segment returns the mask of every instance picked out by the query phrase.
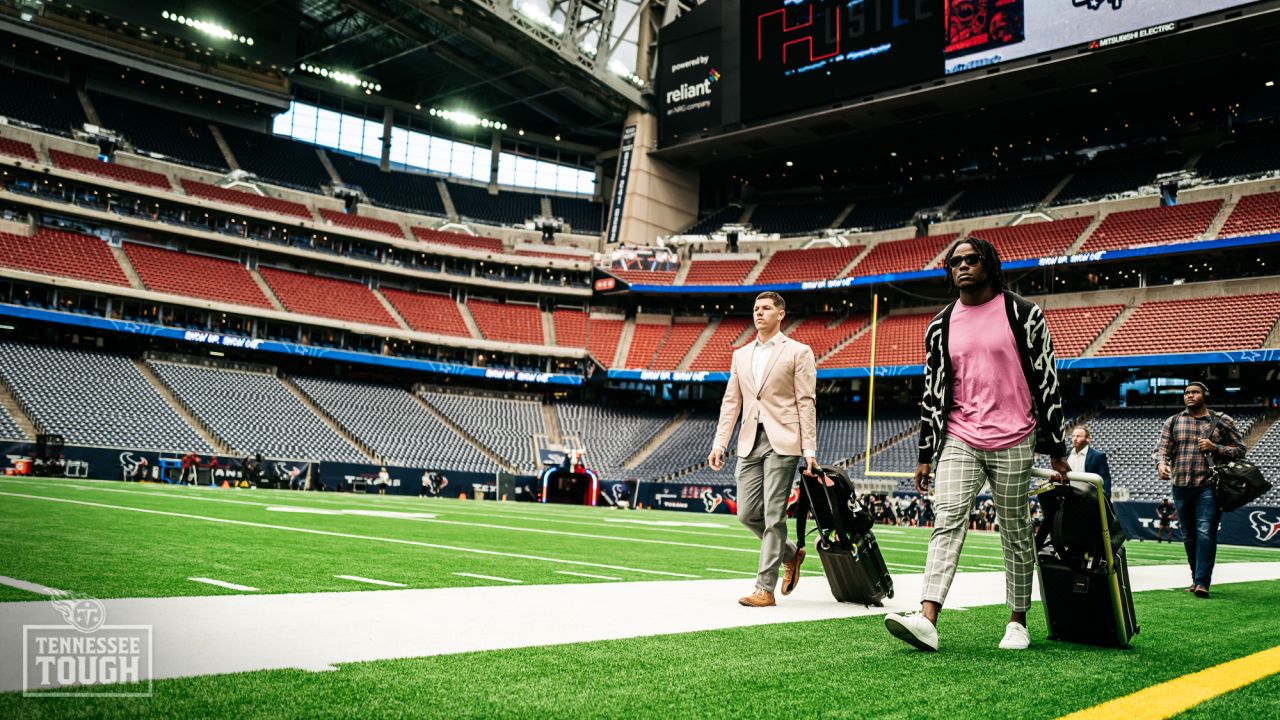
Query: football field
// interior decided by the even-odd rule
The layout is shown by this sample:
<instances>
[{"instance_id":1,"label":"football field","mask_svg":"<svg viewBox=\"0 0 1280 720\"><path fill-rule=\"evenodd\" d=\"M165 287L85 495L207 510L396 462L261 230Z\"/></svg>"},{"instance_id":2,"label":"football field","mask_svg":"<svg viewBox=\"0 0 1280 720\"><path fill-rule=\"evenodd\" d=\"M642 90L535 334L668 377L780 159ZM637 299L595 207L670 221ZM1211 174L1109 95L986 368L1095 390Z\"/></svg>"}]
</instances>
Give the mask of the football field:
<instances>
[{"instance_id":1,"label":"football field","mask_svg":"<svg viewBox=\"0 0 1280 720\"><path fill-rule=\"evenodd\" d=\"M1213 598L1205 602L1182 591L1185 558L1181 545L1127 544L1136 587L1135 604L1142 631L1128 651L1049 642L1038 602L1029 615L1033 647L1022 653L996 650L1005 619L999 540L994 533L972 532L966 544L953 602L941 625L942 653L922 655L886 634L879 611L832 602L815 553L805 563L799 590L772 609L745 609L734 601L751 590L759 544L732 516L470 501L5 478L0 481L0 618L5 634L21 619L48 612L50 589L103 600L108 620L154 624L157 678L147 698L27 697L12 691L0 695L5 717L201 716L700 717L786 715L845 717L1059 717L1279 646L1280 552L1222 546ZM1271 653L1254 662L1256 680L1205 694L1202 702L1143 716L1274 717L1280 708L1280 662ZM915 606L929 529L876 527L899 592L887 609ZM18 664L7 633L0 666Z\"/></svg>"}]
</instances>

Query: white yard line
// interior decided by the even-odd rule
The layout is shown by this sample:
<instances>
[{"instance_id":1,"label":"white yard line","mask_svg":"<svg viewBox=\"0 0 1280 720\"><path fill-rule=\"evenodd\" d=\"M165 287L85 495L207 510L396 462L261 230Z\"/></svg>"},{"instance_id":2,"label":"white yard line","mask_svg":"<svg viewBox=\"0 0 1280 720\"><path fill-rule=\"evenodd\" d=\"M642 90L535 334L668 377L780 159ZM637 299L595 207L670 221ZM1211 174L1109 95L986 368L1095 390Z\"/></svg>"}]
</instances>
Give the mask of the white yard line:
<instances>
[{"instance_id":1,"label":"white yard line","mask_svg":"<svg viewBox=\"0 0 1280 720\"><path fill-rule=\"evenodd\" d=\"M238 584L215 579L200 577L189 577L188 580L195 582L201 583L243 592L259 592L258 588Z\"/></svg>"},{"instance_id":2,"label":"white yard line","mask_svg":"<svg viewBox=\"0 0 1280 720\"><path fill-rule=\"evenodd\" d=\"M409 540L277 525L247 521L196 515L117 505L18 493L0 492L0 495L43 501L69 504L104 509L135 512L200 521L349 539L396 544L440 550L554 563L585 567L591 567L661 576L695 579L699 576L682 573L626 567L606 564L480 549Z\"/></svg>"},{"instance_id":3,"label":"white yard line","mask_svg":"<svg viewBox=\"0 0 1280 720\"><path fill-rule=\"evenodd\" d=\"M706 571L727 574L750 576L756 576L758 572L751 572L734 570L715 568L705 568Z\"/></svg>"},{"instance_id":4,"label":"white yard line","mask_svg":"<svg viewBox=\"0 0 1280 720\"><path fill-rule=\"evenodd\" d=\"M772 609L738 607L742 578L693 581L608 582L342 592L119 599L103 600L108 624L152 626L155 679L294 668L318 671L346 663L631 638L783 623L873 616L916 609L923 578L915 573L894 576L896 595L881 608L835 602L825 582L804 582ZM0 603L0 647L21 648L24 625L66 624L52 602L42 601ZM1005 598L1001 573L958 573L948 597L948 609L1001 605ZM1135 592L1185 586L1185 565L1133 568L1129 576ZM1215 584L1280 579L1280 563L1221 564L1215 571ZM21 690L24 660L20 652L0 652L0 692ZM901 647L887 632L880 640L888 647ZM519 612L495 612L494 608L519 608ZM361 621L350 621L356 607ZM1045 643L1040 634L1032 642Z\"/></svg>"},{"instance_id":5,"label":"white yard line","mask_svg":"<svg viewBox=\"0 0 1280 720\"><path fill-rule=\"evenodd\" d=\"M0 585L4 585L18 589L38 594L53 596L60 596L68 594L64 591L44 586L5 576L0 576Z\"/></svg>"},{"instance_id":6,"label":"white yard line","mask_svg":"<svg viewBox=\"0 0 1280 720\"><path fill-rule=\"evenodd\" d=\"M523 584L522 580L485 575L461 572L454 572L453 575L464 577L486 580L494 581L512 584Z\"/></svg>"},{"instance_id":7,"label":"white yard line","mask_svg":"<svg viewBox=\"0 0 1280 720\"><path fill-rule=\"evenodd\" d=\"M351 575L334 575L335 578L357 582L382 586L400 588L406 588L406 584L357 576Z\"/></svg>"},{"instance_id":8,"label":"white yard line","mask_svg":"<svg viewBox=\"0 0 1280 720\"><path fill-rule=\"evenodd\" d=\"M620 580L622 579L617 577L567 571L554 571L558 574L570 576L607 580Z\"/></svg>"}]
</instances>

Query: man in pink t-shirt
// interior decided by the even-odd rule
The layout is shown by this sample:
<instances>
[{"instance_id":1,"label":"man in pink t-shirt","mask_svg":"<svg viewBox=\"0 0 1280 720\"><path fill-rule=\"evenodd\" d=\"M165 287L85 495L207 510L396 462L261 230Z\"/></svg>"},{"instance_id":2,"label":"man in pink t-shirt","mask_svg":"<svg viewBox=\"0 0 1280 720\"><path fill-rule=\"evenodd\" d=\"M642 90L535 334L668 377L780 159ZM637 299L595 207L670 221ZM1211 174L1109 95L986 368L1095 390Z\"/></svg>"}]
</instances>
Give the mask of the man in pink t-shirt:
<instances>
[{"instance_id":1,"label":"man in pink t-shirt","mask_svg":"<svg viewBox=\"0 0 1280 720\"><path fill-rule=\"evenodd\" d=\"M928 550L920 613L887 615L885 623L892 634L922 650L938 650L937 619L955 574L975 496L989 482L998 514L1006 578L1006 598L1011 614L1000 648L1024 649L1031 644L1026 625L1034 568L1032 525L1027 503L1030 470L1036 452L1051 456L1055 482L1066 482L1068 468L1062 408L1053 351L1043 314L1036 305L1006 290L997 250L990 243L977 238L957 243L946 256L949 285L959 291L959 299L940 312L926 331L926 365L920 450L915 480L922 495L928 490L934 462L937 470L936 507L937 519Z\"/></svg>"}]
</instances>

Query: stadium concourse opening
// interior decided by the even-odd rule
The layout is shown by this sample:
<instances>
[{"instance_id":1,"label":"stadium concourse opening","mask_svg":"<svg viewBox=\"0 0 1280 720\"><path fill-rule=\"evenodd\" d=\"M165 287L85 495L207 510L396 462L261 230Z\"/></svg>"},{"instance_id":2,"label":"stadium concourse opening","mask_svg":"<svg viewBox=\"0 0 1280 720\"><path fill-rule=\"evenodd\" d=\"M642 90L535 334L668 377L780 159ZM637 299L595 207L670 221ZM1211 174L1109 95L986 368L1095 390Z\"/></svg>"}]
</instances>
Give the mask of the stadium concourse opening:
<instances>
[{"instance_id":1,"label":"stadium concourse opening","mask_svg":"<svg viewBox=\"0 0 1280 720\"><path fill-rule=\"evenodd\" d=\"M1131 1L637 0L406 3L402 0L0 3L0 623L0 715L301 715L709 717L771 707L793 714L882 717L1267 716L1280 692L1272 608L1280 601L1280 132L1280 0ZM1122 548L1083 554L1047 496L1019 475L968 500L915 481L939 444L941 418L975 409L945 388L973 377L966 352L1005 338L1000 321L951 335L950 305L965 290L1003 292L1007 317L1023 375L1043 379L1035 469L1049 469L1060 429L1070 469L1109 476L1111 504L1094 503ZM805 561L780 539L804 513L797 476L774 471L767 503L754 467L788 468L792 434L797 452L849 476L827 521L851 522L809 534ZM1273 487L1217 519L1200 450L1254 466ZM891 620L937 591L939 556L956 556L936 654L925 658L898 638L927 620ZM1060 593L1040 602L1042 588L1072 587L1075 610L1104 605L1128 651L1072 644ZM844 603L855 546L883 559L884 608ZM844 650L830 673L796 662L796 648ZM1041 526L1031 564L999 531ZM1007 678L1036 677L1051 666L1060 692L1045 696ZM591 668L589 683L561 681L559 667ZM1018 606L1003 607L1007 562Z\"/></svg>"}]
</instances>

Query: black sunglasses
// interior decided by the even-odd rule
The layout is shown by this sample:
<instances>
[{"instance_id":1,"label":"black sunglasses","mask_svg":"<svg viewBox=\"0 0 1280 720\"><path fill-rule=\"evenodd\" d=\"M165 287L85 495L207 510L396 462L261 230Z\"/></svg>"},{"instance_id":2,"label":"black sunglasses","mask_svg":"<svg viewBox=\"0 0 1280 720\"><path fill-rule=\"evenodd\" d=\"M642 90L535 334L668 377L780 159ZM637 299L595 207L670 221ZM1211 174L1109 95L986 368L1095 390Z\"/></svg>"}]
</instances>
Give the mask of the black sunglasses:
<instances>
[{"instance_id":1,"label":"black sunglasses","mask_svg":"<svg viewBox=\"0 0 1280 720\"><path fill-rule=\"evenodd\" d=\"M962 264L966 264L970 266L976 266L981 262L982 258L980 254L976 253L971 253L963 255L958 255L951 257L948 261L949 268L959 268Z\"/></svg>"}]
</instances>

